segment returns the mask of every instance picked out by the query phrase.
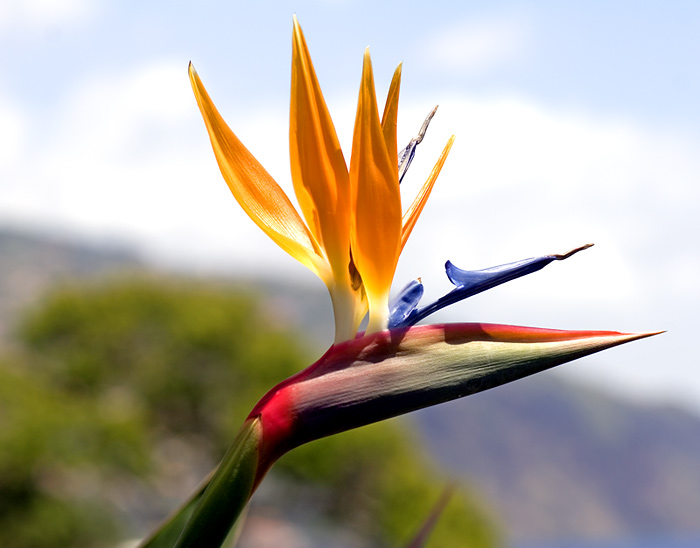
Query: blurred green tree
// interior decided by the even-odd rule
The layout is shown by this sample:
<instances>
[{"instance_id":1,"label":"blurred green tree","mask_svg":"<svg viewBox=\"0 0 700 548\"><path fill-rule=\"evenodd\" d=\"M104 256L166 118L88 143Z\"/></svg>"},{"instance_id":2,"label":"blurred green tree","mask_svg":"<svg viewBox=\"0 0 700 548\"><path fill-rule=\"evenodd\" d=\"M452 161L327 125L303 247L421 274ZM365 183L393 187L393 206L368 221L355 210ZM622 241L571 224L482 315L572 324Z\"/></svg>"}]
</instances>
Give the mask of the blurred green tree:
<instances>
[{"instance_id":1,"label":"blurred green tree","mask_svg":"<svg viewBox=\"0 0 700 548\"><path fill-rule=\"evenodd\" d=\"M141 535L193 486L193 481L214 465L254 403L272 386L312 362L300 334L277 327L261 311L258 299L221 284L157 278L140 278L59 290L28 314L17 333L22 352L0 366L0 545L19 548L108 546L120 534ZM301 499L327 520L362 531L373 543L388 546L399 546L417 529L439 497L444 482L400 421L390 421L311 443L288 454L274 467L272 480L294 488L287 498L284 489L277 490L281 503L298 504ZM487 548L499 545L499 535L482 506L460 489L448 506L429 545ZM312 489L313 496L299 499L299 493Z\"/></svg>"}]
</instances>

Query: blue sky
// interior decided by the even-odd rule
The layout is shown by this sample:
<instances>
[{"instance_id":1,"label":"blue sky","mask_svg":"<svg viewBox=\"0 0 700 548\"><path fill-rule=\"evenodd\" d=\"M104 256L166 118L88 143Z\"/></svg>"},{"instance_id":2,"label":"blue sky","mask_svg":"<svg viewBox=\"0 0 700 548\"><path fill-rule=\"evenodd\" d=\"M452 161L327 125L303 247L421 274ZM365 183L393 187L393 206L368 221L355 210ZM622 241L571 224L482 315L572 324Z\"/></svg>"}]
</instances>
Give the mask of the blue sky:
<instances>
[{"instance_id":1,"label":"blue sky","mask_svg":"<svg viewBox=\"0 0 700 548\"><path fill-rule=\"evenodd\" d=\"M110 0L3 0L0 11L0 224L56 231L98 241L124 241L160 260L191 267L273 272L313 284L316 280L264 238L238 208L220 177L187 80L186 67L191 59L228 123L284 187L289 188L287 143L292 13L299 17L342 143L348 151L363 51L370 44L380 97L398 61L404 63L399 136L407 142L435 103L441 106L404 184L407 196L416 191L450 134L457 134L456 144L399 267L397 285L421 275L433 297L449 290L441 266L447 258L462 268L482 268L540 254L562 252L590 241L597 246L543 272L471 299L442 319L524 324L576 329L669 330L668 334L565 367L567 374L634 397L684 401L700 409L700 373L693 349L699 299L700 257L697 244L700 167L700 2L565 2L372 2L345 0L285 2L133 2Z\"/></svg>"}]
</instances>

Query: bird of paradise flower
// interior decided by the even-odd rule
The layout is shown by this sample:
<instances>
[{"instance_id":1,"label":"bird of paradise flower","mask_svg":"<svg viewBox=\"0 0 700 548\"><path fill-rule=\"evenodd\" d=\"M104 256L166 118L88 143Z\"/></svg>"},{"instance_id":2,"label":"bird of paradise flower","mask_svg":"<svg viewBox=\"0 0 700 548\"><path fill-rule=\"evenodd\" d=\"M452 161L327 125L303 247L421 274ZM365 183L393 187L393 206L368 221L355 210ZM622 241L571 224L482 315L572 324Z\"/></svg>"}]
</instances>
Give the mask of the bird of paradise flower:
<instances>
[{"instance_id":1,"label":"bird of paradise flower","mask_svg":"<svg viewBox=\"0 0 700 548\"><path fill-rule=\"evenodd\" d=\"M507 383L598 351L655 334L596 331L567 331L475 323L414 325L437 310L492 287L533 272L590 246L586 244L567 253L532 258L478 271L463 271L447 261L446 272L455 289L433 303L419 308L424 289L419 279L409 282L390 302L390 291L398 259L452 147L454 137L450 138L431 173L407 211L401 212L400 185L434 110L417 136L399 154L396 135L401 66L394 73L381 119L378 110L369 50L365 51L349 168L345 160L312 63L304 35L294 17L290 125L290 154L292 181L301 216L281 188L227 126L191 64L189 70L190 79L220 170L235 198L251 219L278 245L320 277L330 292L335 320L335 342L317 362L271 389L254 407L216 471L178 512L144 543L142 547L220 547L251 496L271 466L284 453L303 443ZM364 316L369 316L365 332L357 333Z\"/></svg>"}]
</instances>

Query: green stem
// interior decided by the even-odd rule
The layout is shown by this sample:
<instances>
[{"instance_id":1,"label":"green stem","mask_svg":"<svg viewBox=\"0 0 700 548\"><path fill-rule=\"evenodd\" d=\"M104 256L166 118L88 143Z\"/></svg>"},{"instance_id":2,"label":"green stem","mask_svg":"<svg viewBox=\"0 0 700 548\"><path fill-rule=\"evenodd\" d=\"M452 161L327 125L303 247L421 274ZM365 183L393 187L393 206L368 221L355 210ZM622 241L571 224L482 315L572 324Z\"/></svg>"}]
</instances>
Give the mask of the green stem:
<instances>
[{"instance_id":1,"label":"green stem","mask_svg":"<svg viewBox=\"0 0 700 548\"><path fill-rule=\"evenodd\" d=\"M177 542L174 548L219 548L222 544L252 495L258 463L258 449L262 430L258 419L246 421L241 428L211 480Z\"/></svg>"}]
</instances>

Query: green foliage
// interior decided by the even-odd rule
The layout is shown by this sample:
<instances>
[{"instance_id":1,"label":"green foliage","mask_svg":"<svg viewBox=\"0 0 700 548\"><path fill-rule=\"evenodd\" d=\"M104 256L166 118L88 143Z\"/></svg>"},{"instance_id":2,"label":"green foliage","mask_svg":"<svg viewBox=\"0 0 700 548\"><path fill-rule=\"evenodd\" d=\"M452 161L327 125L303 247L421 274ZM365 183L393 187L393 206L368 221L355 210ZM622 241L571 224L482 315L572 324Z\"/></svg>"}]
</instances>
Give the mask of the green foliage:
<instances>
[{"instance_id":1,"label":"green foliage","mask_svg":"<svg viewBox=\"0 0 700 548\"><path fill-rule=\"evenodd\" d=\"M291 477L324 486L326 494L324 505L328 514L365 532L384 546L405 546L426 519L448 483L448 479L443 476L432 466L423 450L398 419L375 424L335 436L316 441L298 448L283 457L275 467ZM452 497L428 543L428 547L468 546L472 548L486 548L498 545L500 539L484 507L470 497L465 489L458 489Z\"/></svg>"},{"instance_id":2,"label":"green foliage","mask_svg":"<svg viewBox=\"0 0 700 548\"><path fill-rule=\"evenodd\" d=\"M111 449L121 444L133 442L129 467L139 461L138 438L138 432L130 432L120 417L103 416L95 406L72 400L54 392L44 379L28 376L25 371L17 370L17 364L0 363L0 492L0 546L11 546L15 548L64 548L68 546L107 546L116 536L116 525L104 500L97 500L96 489L102 467L124 466L120 453Z\"/></svg>"},{"instance_id":3,"label":"green foliage","mask_svg":"<svg viewBox=\"0 0 700 548\"><path fill-rule=\"evenodd\" d=\"M236 431L255 402L272 386L304 366L303 355L291 335L266 328L266 321L257 311L252 300L238 293L212 287L164 280L152 281L139 280L107 287L62 291L54 295L44 307L29 318L21 332L24 343L37 355L43 355L54 382L73 394L92 394L108 391L126 394L135 400L129 403L144 410L149 424L176 434L196 433L208 439L220 441L219 450L225 449L232 432Z\"/></svg>"},{"instance_id":4,"label":"green foliage","mask_svg":"<svg viewBox=\"0 0 700 548\"><path fill-rule=\"evenodd\" d=\"M163 482L177 480L184 474L165 474L170 462L162 449L175 443L182 451L195 453L207 467L218 461L255 402L271 387L312 362L296 335L273 327L252 298L230 288L209 284L161 279L138 279L58 291L28 316L18 332L24 355L0 366L0 543L21 548L70 546L81 547L103 546L117 528L131 535L147 533L143 529L152 525L128 510L123 500L138 494L164 491ZM408 434L394 420L308 444L289 453L273 469L274 476L315 491L320 514L364 532L385 546L402 546L426 518L446 483L429 465ZM460 490L448 506L428 546L465 546L485 548L497 545L494 529L479 506Z\"/></svg>"}]
</instances>

